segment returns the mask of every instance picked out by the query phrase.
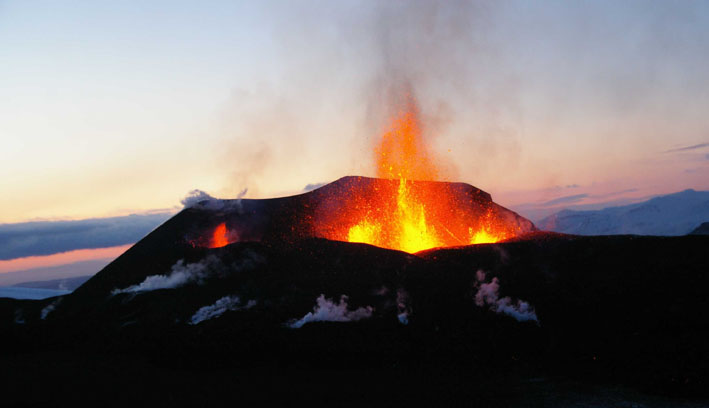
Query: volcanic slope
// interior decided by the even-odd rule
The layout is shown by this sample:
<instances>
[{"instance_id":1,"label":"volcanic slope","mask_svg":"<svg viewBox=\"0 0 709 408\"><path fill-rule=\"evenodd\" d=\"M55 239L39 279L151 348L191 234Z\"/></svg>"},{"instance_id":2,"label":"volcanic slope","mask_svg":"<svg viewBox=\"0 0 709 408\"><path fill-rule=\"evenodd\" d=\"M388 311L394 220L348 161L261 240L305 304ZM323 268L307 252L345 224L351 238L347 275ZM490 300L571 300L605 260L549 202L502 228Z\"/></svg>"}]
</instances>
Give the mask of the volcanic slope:
<instances>
[{"instance_id":1,"label":"volcanic slope","mask_svg":"<svg viewBox=\"0 0 709 408\"><path fill-rule=\"evenodd\" d=\"M164 272L182 258L189 262L192 248L208 247L214 230L223 223L230 234L229 241L273 243L293 243L306 238L319 237L334 240L347 241L346 227L356 224L362 208L359 203L377 200L373 197L384 191L396 191L399 181L394 180L349 176L304 194L272 199L208 200L180 212L141 240L76 291L79 296L95 294L102 296L117 288L139 283L147 277L160 271ZM456 206L451 210L463 215L472 226L480 219L489 219L519 235L537 230L530 221L493 202L489 194L470 185L461 183L413 181L412 190L425 189L432 195L451 197Z\"/></svg>"},{"instance_id":2,"label":"volcanic slope","mask_svg":"<svg viewBox=\"0 0 709 408\"><path fill-rule=\"evenodd\" d=\"M696 235L676 237L606 236L584 237L534 231L499 243L426 250L415 254L292 233L287 217L313 215L317 194L308 193L294 198L203 203L200 208L186 209L159 227L70 295L39 301L0 300L0 324L7 346L0 351L18 369L2 383L19 385L34 374L32 361L42 361L43 367L61 367L86 354L110 366L117 356L168 371L170 376L183 376L198 385L205 372L220 373L230 370L282 372L282 377L268 376L268 387L299 388L300 370L323 373L324 383L334 399L345 385L327 373L348 371L347 378L357 377L352 370L371 373L381 380L376 384L360 379L358 384L375 387L390 400L404 395L415 401L427 388L439 403L442 397L475 401L491 382L517 375L525 377L552 376L634 386L656 394L709 396L709 349L706 345L709 317L700 311L709 309L709 237ZM244 213L262 217L259 242L236 242L216 248L193 244L192 233L211 230L222 221L234 228ZM256 391L243 386L237 396L257 398ZM347 395L362 399L356 386ZM387 384L397 378L398 393ZM148 373L135 382L152 381ZM442 379L431 383L430 372ZM48 377L62 378L57 371Z\"/></svg>"},{"instance_id":3,"label":"volcanic slope","mask_svg":"<svg viewBox=\"0 0 709 408\"><path fill-rule=\"evenodd\" d=\"M86 285L69 296L41 301L5 302L0 309L4 333L26 352L63 349L145 356L154 364L202 369L208 367L296 366L311 369L384 369L410 367L492 373L522 370L627 384L666 394L706 395L709 373L709 351L703 337L709 330L709 318L699 311L709 308L709 254L709 236L658 237L617 236L583 237L536 233L509 242L432 250L413 255L366 245L311 238L292 243L234 243L218 249L184 247L181 251L126 257L103 271L106 276L150 267L151 276L170 276L176 265L204 265L198 278L171 286L145 286L143 291L124 290L148 281L101 278L94 287ZM358 321L318 322L307 323L297 330L289 326L315 310L319 296L337 305L344 294L348 312L367 310ZM215 307L225 298L235 301L210 318L195 321L203 308ZM534 318L517 320L521 314L507 313L510 305L520 311L520 301L533 307ZM478 303L483 285L497 284L493 299Z\"/></svg>"}]
</instances>

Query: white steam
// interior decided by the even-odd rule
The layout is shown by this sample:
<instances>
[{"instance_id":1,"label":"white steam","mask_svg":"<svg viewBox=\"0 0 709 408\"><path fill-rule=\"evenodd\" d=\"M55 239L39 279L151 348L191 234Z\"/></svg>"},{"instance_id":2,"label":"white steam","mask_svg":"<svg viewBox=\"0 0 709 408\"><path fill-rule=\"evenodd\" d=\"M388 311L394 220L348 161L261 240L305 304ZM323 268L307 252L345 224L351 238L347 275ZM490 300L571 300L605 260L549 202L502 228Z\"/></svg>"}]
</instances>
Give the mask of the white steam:
<instances>
[{"instance_id":1,"label":"white steam","mask_svg":"<svg viewBox=\"0 0 709 408\"><path fill-rule=\"evenodd\" d=\"M240 213L243 211L241 200L247 193L248 189L244 189L237 195L236 200L224 200L215 198L201 190L196 189L189 192L187 196L180 201L185 208L191 208L214 211L235 210Z\"/></svg>"},{"instance_id":2,"label":"white steam","mask_svg":"<svg viewBox=\"0 0 709 408\"><path fill-rule=\"evenodd\" d=\"M408 293L402 289L397 290L397 310L398 312L397 317L400 323L404 325L408 325L409 321L409 317L411 310L408 305L409 299Z\"/></svg>"},{"instance_id":3,"label":"white steam","mask_svg":"<svg viewBox=\"0 0 709 408\"><path fill-rule=\"evenodd\" d=\"M153 275L146 277L144 281L139 284L130 286L123 289L116 289L111 293L114 295L122 293L136 293L156 290L161 289L173 289L191 283L201 284L208 277L216 274L219 269L224 268L219 259L214 256L208 256L200 262L185 264L183 260L179 260L176 264L172 266L170 274L164 275Z\"/></svg>"},{"instance_id":4,"label":"white steam","mask_svg":"<svg viewBox=\"0 0 709 408\"><path fill-rule=\"evenodd\" d=\"M21 309L16 309L14 315L14 323L17 324L25 324L26 322L24 316L24 311Z\"/></svg>"},{"instance_id":5,"label":"white steam","mask_svg":"<svg viewBox=\"0 0 709 408\"><path fill-rule=\"evenodd\" d=\"M181 200L181 204L186 208L210 206L214 205L216 202L220 202L221 200L216 199L207 193L203 191L198 189L194 189L189 192L186 197Z\"/></svg>"},{"instance_id":6,"label":"white steam","mask_svg":"<svg viewBox=\"0 0 709 408\"><path fill-rule=\"evenodd\" d=\"M520 300L513 300L509 297L504 297L500 299L498 294L500 286L499 281L495 276L490 283L484 283L485 277L485 273L481 271L477 271L476 275L479 286L477 293L475 295L475 303L481 307L488 305L489 309L497 313L505 314L514 318L518 321L534 321L538 323L537 317L533 307L527 302Z\"/></svg>"},{"instance_id":7,"label":"white steam","mask_svg":"<svg viewBox=\"0 0 709 408\"><path fill-rule=\"evenodd\" d=\"M172 266L170 273L166 275L151 275L145 278L141 283L122 289L115 289L110 293L113 295L124 293L139 293L161 289L172 289L194 283L199 285L203 284L205 280L215 277L227 275L240 271L256 269L260 265L266 262L265 258L256 252L247 250L241 258L229 265L225 265L219 258L214 255L210 255L196 263L185 264L184 260L179 260L176 264Z\"/></svg>"},{"instance_id":8,"label":"white steam","mask_svg":"<svg viewBox=\"0 0 709 408\"><path fill-rule=\"evenodd\" d=\"M242 306L240 298L237 296L226 296L217 300L214 304L202 307L191 317L189 324L194 325L198 324L203 321L215 318L220 316L225 312L230 311L250 309L256 305L256 300L249 300L246 305Z\"/></svg>"},{"instance_id":9,"label":"white steam","mask_svg":"<svg viewBox=\"0 0 709 408\"><path fill-rule=\"evenodd\" d=\"M52 302L41 310L40 314L41 320L45 320L49 314L55 310L57 306L61 303L62 299L63 298L60 298Z\"/></svg>"},{"instance_id":10,"label":"white steam","mask_svg":"<svg viewBox=\"0 0 709 408\"><path fill-rule=\"evenodd\" d=\"M374 309L370 306L359 308L353 311L348 310L348 306L347 302L348 298L345 294L341 296L339 303L333 301L325 298L323 293L316 300L317 304L313 311L308 313L302 318L287 324L291 328L300 328L307 323L319 321L345 322L356 321L371 317Z\"/></svg>"}]
</instances>

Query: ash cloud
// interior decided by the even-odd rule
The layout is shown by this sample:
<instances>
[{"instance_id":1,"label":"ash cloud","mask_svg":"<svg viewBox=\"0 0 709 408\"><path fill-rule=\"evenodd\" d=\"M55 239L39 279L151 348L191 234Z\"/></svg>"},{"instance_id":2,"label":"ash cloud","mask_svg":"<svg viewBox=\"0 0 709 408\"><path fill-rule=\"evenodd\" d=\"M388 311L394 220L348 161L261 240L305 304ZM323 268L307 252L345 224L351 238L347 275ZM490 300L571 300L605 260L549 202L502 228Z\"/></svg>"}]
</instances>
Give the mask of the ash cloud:
<instances>
[{"instance_id":1,"label":"ash cloud","mask_svg":"<svg viewBox=\"0 0 709 408\"><path fill-rule=\"evenodd\" d=\"M502 155L509 169L517 165L520 151L516 129L519 109L515 97L517 93L513 70L502 64L494 32L494 19L500 7L489 2L465 1L437 1L416 0L405 2L379 2L369 27L374 36L373 41L375 72L370 84L367 118L371 134L378 135L382 127L411 96L417 99L420 110L423 136L429 146L461 147L459 135L465 134L465 151L475 151L476 160L454 160L458 152L446 155L439 148L435 163L441 180L459 179L458 172L481 174L487 170L488 161L499 161Z\"/></svg>"},{"instance_id":2,"label":"ash cloud","mask_svg":"<svg viewBox=\"0 0 709 408\"><path fill-rule=\"evenodd\" d=\"M508 315L521 322L528 321L533 321L539 323L533 307L527 302L520 300L514 300L509 297L499 298L499 292L500 286L499 281L495 276L490 283L484 283L486 276L483 271L478 271L476 274L478 289L475 295L475 304L481 307L487 307L496 313Z\"/></svg>"},{"instance_id":3,"label":"ash cloud","mask_svg":"<svg viewBox=\"0 0 709 408\"><path fill-rule=\"evenodd\" d=\"M220 139L214 157L227 191L247 186L255 198L261 193L292 192L310 180L334 179L347 174L372 175L371 148L404 93L411 93L419 100L426 139L435 136L432 145L450 163L456 164L462 177L455 177L456 169L441 172L461 181L474 177L474 185L505 190L521 181L531 185L567 183L568 166L587 154L603 154L607 147L593 145L591 153L577 148L569 135L580 129L582 138L600 137L621 153L618 160L641 157L631 147L648 138L656 141L678 132L676 123L695 125L678 130L691 135L702 123L695 110L681 109L682 101L703 102L705 30L696 16L705 11L700 7L654 2L652 7L640 7L636 4L577 3L561 2L551 7L533 7L522 1L505 2L412 0L373 2L287 2L259 5L264 21L252 44L261 52L250 53L242 62L256 71L235 84L215 127ZM557 157L536 147L551 137L564 154ZM676 114L678 121L658 121L666 111ZM560 166L541 166L557 158ZM630 21L634 35L626 36Z\"/></svg>"},{"instance_id":4,"label":"ash cloud","mask_svg":"<svg viewBox=\"0 0 709 408\"><path fill-rule=\"evenodd\" d=\"M215 155L223 173L227 190L247 185L255 198L264 193L259 188L269 186L277 191L292 191L287 184L326 177L334 179L349 174L373 175L372 147L393 114L410 95L419 101L425 139L438 135L442 138L465 134L470 149L481 153L475 162L503 154L517 154L516 135L500 119L515 99L512 84L504 70L492 65L497 47L486 33L493 25L491 17L497 7L490 3L463 1L431 1L416 0L403 2L373 2L352 7L335 2L309 5L285 3L266 9L268 41L274 44L274 54L267 57L274 68L262 81L240 84L232 92L217 123L217 132L224 137ZM438 165L446 179L456 178L455 160L442 160ZM477 114L490 126L482 128L478 119ZM508 168L517 160L507 160ZM445 140L441 146L452 147Z\"/></svg>"},{"instance_id":5,"label":"ash cloud","mask_svg":"<svg viewBox=\"0 0 709 408\"><path fill-rule=\"evenodd\" d=\"M320 321L341 322L357 321L371 317L374 310L371 306L362 307L355 310L348 310L347 295L342 295L338 303L326 298L322 293L316 300L316 306L313 311L308 313L302 318L289 323L287 327L294 328L300 328L307 323Z\"/></svg>"},{"instance_id":6,"label":"ash cloud","mask_svg":"<svg viewBox=\"0 0 709 408\"><path fill-rule=\"evenodd\" d=\"M214 304L202 307L191 317L189 324L194 325L198 324L206 320L212 319L220 316L227 311L246 310L253 307L258 303L254 300L248 301L246 305L241 305L241 299L237 296L226 296L217 300Z\"/></svg>"}]
</instances>

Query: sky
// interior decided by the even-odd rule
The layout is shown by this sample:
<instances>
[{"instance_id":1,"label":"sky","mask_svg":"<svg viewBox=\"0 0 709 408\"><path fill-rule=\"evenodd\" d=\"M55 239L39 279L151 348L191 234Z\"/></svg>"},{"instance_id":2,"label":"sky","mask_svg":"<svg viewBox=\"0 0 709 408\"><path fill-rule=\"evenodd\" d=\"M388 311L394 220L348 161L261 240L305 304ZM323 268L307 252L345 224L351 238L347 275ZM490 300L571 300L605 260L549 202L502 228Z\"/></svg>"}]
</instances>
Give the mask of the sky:
<instances>
[{"instance_id":1,"label":"sky","mask_svg":"<svg viewBox=\"0 0 709 408\"><path fill-rule=\"evenodd\" d=\"M189 190L200 189L220 198L234 197L246 187L251 199L300 193L306 185L330 181L349 174L373 175L372 150L391 112L391 94L405 85L420 104L425 135L450 169L450 178L472 184L491 193L496 202L514 208L625 201L688 189L709 190L709 2L689 1L386 1L121 1L0 1L0 223L113 217L146 212L173 213Z\"/></svg>"}]
</instances>

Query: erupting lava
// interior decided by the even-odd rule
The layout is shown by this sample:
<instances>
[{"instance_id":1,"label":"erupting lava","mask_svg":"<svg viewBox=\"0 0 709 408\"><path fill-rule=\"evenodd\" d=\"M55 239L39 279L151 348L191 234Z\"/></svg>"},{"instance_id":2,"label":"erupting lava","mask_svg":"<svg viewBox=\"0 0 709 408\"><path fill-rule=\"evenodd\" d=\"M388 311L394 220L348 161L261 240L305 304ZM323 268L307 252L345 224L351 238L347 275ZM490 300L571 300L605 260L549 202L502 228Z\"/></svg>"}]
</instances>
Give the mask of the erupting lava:
<instances>
[{"instance_id":1,"label":"erupting lava","mask_svg":"<svg viewBox=\"0 0 709 408\"><path fill-rule=\"evenodd\" d=\"M384 133L380 142L376 149L377 177L399 180L397 191L380 191L382 202L369 204L364 218L349 228L346 241L367 243L386 248L402 250L411 253L437 247L496 242L512 234L495 227L490 210L484 218L473 225L466 224L464 218L455 215L461 204L454 201L453 194L440 195L440 191L434 191L429 184L418 184L414 193L411 180L432 181L438 179L439 171L423 140L416 104L410 99L405 110L399 113L393 120L388 131Z\"/></svg>"},{"instance_id":2,"label":"erupting lava","mask_svg":"<svg viewBox=\"0 0 709 408\"><path fill-rule=\"evenodd\" d=\"M220 223L215 229L212 236L209 246L211 248L218 248L226 246L230 243L228 235L228 231L225 223Z\"/></svg>"},{"instance_id":3,"label":"erupting lava","mask_svg":"<svg viewBox=\"0 0 709 408\"><path fill-rule=\"evenodd\" d=\"M413 253L432 248L497 242L535 229L531 222L493 202L489 194L468 184L437 181L441 179L441 169L424 140L415 102L410 99L406 107L396 114L374 150L377 178L348 176L304 194L267 200L239 199L232 203L226 201L215 223L210 211L204 212L197 207L187 210L208 217L204 222L212 226L209 232L189 241L193 246L222 247L238 241L261 241L278 240L290 242L303 238L317 237L332 240L366 243L381 247Z\"/></svg>"}]
</instances>

